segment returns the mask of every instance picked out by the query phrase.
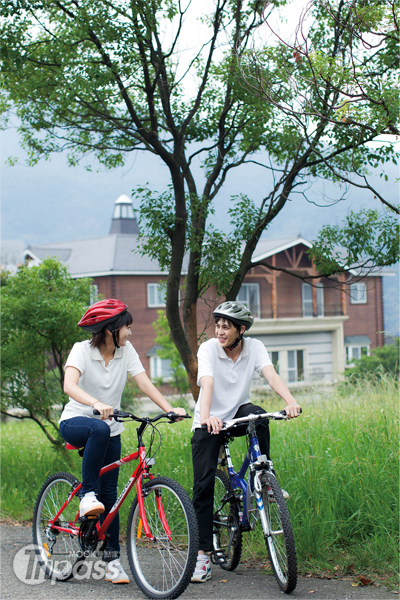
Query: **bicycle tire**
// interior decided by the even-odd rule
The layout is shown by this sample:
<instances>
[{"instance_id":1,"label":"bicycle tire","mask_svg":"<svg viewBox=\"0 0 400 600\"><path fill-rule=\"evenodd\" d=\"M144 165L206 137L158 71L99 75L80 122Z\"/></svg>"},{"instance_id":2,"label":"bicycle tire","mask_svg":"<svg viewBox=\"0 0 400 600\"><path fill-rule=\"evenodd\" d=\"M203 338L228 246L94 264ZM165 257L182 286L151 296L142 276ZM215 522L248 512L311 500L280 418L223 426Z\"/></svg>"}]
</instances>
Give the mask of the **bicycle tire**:
<instances>
[{"instance_id":1,"label":"bicycle tire","mask_svg":"<svg viewBox=\"0 0 400 600\"><path fill-rule=\"evenodd\" d=\"M132 504L128 517L127 534L127 550L130 567L135 581L141 591L150 598L157 599L176 598L184 592L190 582L196 563L199 542L197 520L192 504L189 497L182 486L170 478L164 477L157 477L146 483L143 487L143 497L146 517L152 534L156 539L153 543L145 536L142 526L137 496ZM156 494L161 494L164 511L171 534L171 540L167 535L161 522L156 499Z\"/></svg>"},{"instance_id":2,"label":"bicycle tire","mask_svg":"<svg viewBox=\"0 0 400 600\"><path fill-rule=\"evenodd\" d=\"M54 517L67 499L70 492L79 482L74 476L66 472L59 472L49 477L42 486L35 504L33 519L33 540L35 547L35 554L40 565L45 572L46 577L59 581L67 581L75 575L84 559L81 552L78 537L58 530L53 531L48 528L48 521ZM59 524L67 524L76 523L79 513L79 498L74 496L58 519Z\"/></svg>"},{"instance_id":3,"label":"bicycle tire","mask_svg":"<svg viewBox=\"0 0 400 600\"><path fill-rule=\"evenodd\" d=\"M265 474L265 481L262 487L263 510L268 523L270 526L270 532L264 531L266 545L274 574L279 586L283 592L288 593L292 592L295 588L297 584L297 564L295 544L292 529L289 512L285 502L281 488L274 474L269 472ZM270 493L267 492L270 487Z\"/></svg>"},{"instance_id":4,"label":"bicycle tire","mask_svg":"<svg viewBox=\"0 0 400 600\"><path fill-rule=\"evenodd\" d=\"M239 516L236 502L223 502L224 498L231 490L229 478L226 473L217 468L215 478L214 499L213 532L214 560L223 570L232 571L239 565L242 549L242 534L239 523Z\"/></svg>"}]
</instances>

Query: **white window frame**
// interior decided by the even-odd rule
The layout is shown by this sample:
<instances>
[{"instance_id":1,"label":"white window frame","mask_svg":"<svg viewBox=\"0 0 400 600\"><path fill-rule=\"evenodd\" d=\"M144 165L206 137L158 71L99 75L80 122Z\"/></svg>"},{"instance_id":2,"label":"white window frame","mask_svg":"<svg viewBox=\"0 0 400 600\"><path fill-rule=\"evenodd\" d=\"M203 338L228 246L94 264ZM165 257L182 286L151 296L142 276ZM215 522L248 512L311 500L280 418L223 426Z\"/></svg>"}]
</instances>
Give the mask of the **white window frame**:
<instances>
[{"instance_id":1,"label":"white window frame","mask_svg":"<svg viewBox=\"0 0 400 600\"><path fill-rule=\"evenodd\" d=\"M309 377L308 350L307 346L288 346L284 347L268 347L267 349L272 361L272 353L274 352L278 353L278 364L279 374L283 380L289 387L301 385L309 383ZM293 369L295 373L295 380L289 382L288 352L293 351L295 352L295 368ZM297 351L303 351L303 379L298 379L297 376L298 371L297 358ZM255 374L253 378L253 385L256 387L268 385L265 379Z\"/></svg>"},{"instance_id":2,"label":"white window frame","mask_svg":"<svg viewBox=\"0 0 400 600\"><path fill-rule=\"evenodd\" d=\"M168 359L163 359L157 355L150 357L150 378L153 380L160 379L160 378L164 381L170 381L172 378L172 374L170 366L171 361ZM169 369L169 374L170 375L166 376L162 373L164 369ZM164 365L163 363L169 363Z\"/></svg>"},{"instance_id":3,"label":"white window frame","mask_svg":"<svg viewBox=\"0 0 400 600\"><path fill-rule=\"evenodd\" d=\"M271 360L276 371L279 375L280 365L280 351L278 350L270 350L269 353ZM273 356L274 352L277 356L277 359L274 363Z\"/></svg>"},{"instance_id":4,"label":"white window frame","mask_svg":"<svg viewBox=\"0 0 400 600\"><path fill-rule=\"evenodd\" d=\"M370 346L365 344L353 344L351 345L346 345L346 362L347 366L351 366L354 364L353 361L358 359L362 357L364 355L362 351L364 348L366 351L365 355L368 356L370 355ZM354 349L358 351L358 357L353 355L353 354Z\"/></svg>"},{"instance_id":5,"label":"white window frame","mask_svg":"<svg viewBox=\"0 0 400 600\"><path fill-rule=\"evenodd\" d=\"M351 284L350 285L350 304L367 304L367 286L366 282L356 282Z\"/></svg>"},{"instance_id":6,"label":"white window frame","mask_svg":"<svg viewBox=\"0 0 400 600\"><path fill-rule=\"evenodd\" d=\"M298 348L296 349L287 350L287 380L289 384L294 384L305 381L305 348ZM298 379L298 352L302 352L303 358L303 379ZM294 367L289 369L289 352L293 352L294 358ZM294 372L295 378L292 380L290 380L289 372L290 373Z\"/></svg>"},{"instance_id":7,"label":"white window frame","mask_svg":"<svg viewBox=\"0 0 400 600\"><path fill-rule=\"evenodd\" d=\"M312 286L309 284L304 282L302 285L302 312L303 318L310 318L314 317L313 303L312 294ZM322 283L318 283L315 285L316 289L317 318L324 317L324 287ZM311 290L311 298L306 298L306 291ZM306 311L306 306L307 308L311 307L311 314L306 315L307 309Z\"/></svg>"},{"instance_id":8,"label":"white window frame","mask_svg":"<svg viewBox=\"0 0 400 600\"><path fill-rule=\"evenodd\" d=\"M252 312L254 318L260 318L260 287L259 283L243 283L240 289L236 300L245 304L248 309ZM256 310L250 303L250 291L251 287L256 293ZM239 299L240 293L246 291L246 300Z\"/></svg>"},{"instance_id":9,"label":"white window frame","mask_svg":"<svg viewBox=\"0 0 400 600\"><path fill-rule=\"evenodd\" d=\"M91 307L98 299L98 285L94 284L91 284L90 287L90 296L89 303Z\"/></svg>"},{"instance_id":10,"label":"white window frame","mask_svg":"<svg viewBox=\"0 0 400 600\"><path fill-rule=\"evenodd\" d=\"M166 302L162 300L162 293L166 298L166 289L162 284L158 283L147 283L147 307L152 308L163 308L166 306ZM151 298L152 294L154 298L153 302Z\"/></svg>"}]
</instances>

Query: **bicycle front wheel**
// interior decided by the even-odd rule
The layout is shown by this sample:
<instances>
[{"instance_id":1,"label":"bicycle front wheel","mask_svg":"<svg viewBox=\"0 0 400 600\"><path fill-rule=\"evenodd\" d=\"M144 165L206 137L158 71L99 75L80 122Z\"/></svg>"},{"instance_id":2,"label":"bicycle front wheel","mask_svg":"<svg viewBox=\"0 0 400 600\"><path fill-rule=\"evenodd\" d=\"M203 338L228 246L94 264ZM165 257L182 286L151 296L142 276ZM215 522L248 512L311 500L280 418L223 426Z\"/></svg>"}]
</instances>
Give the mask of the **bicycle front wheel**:
<instances>
[{"instance_id":1,"label":"bicycle front wheel","mask_svg":"<svg viewBox=\"0 0 400 600\"><path fill-rule=\"evenodd\" d=\"M61 472L50 476L43 485L39 493L35 506L33 518L33 541L36 547L35 552L39 563L48 578L65 581L71 578L77 570L78 564L83 561L78 538L79 524L77 520L79 516L79 498L74 496L57 519L55 523L56 528L49 525L49 521L53 520L62 507L71 492L79 482L72 474ZM59 530L58 527L73 529L77 534L72 534Z\"/></svg>"},{"instance_id":2,"label":"bicycle front wheel","mask_svg":"<svg viewBox=\"0 0 400 600\"><path fill-rule=\"evenodd\" d=\"M260 515L264 531L264 535L269 556L276 579L282 591L289 593L293 591L297 584L297 563L294 539L288 510L278 481L273 473L265 473L266 480L262 488L262 494L263 508Z\"/></svg>"},{"instance_id":3,"label":"bicycle front wheel","mask_svg":"<svg viewBox=\"0 0 400 600\"><path fill-rule=\"evenodd\" d=\"M215 477L214 500L213 533L214 560L218 564L225 570L232 571L237 567L240 561L242 548L242 537L239 522L239 517L237 504L228 500L230 489L230 482L228 476L221 470L217 468Z\"/></svg>"},{"instance_id":4,"label":"bicycle front wheel","mask_svg":"<svg viewBox=\"0 0 400 600\"><path fill-rule=\"evenodd\" d=\"M189 497L181 485L169 478L163 477L158 477L146 483L143 487L143 497L145 513L151 533L155 537L154 542L147 538L144 532L137 498L133 501L128 518L127 537L127 550L130 567L134 578L141 591L150 598L158 599L175 598L181 595L189 584L196 563L198 547L198 530L196 516ZM163 525L158 504L160 498L170 534Z\"/></svg>"}]
</instances>

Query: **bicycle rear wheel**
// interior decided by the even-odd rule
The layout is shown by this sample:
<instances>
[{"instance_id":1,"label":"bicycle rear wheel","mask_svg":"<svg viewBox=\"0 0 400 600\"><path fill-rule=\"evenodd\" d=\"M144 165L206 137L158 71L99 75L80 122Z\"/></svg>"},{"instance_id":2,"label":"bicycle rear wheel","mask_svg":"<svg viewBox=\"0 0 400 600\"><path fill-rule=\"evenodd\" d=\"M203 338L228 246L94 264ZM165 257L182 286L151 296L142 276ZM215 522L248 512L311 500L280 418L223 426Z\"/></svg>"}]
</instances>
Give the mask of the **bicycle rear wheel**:
<instances>
[{"instance_id":1,"label":"bicycle rear wheel","mask_svg":"<svg viewBox=\"0 0 400 600\"><path fill-rule=\"evenodd\" d=\"M237 567L240 561L242 548L242 534L240 529L238 509L236 502L229 502L227 498L230 488L230 484L228 476L222 470L217 469L215 477L214 499L213 532L214 560L218 564L225 570L232 571Z\"/></svg>"},{"instance_id":2,"label":"bicycle rear wheel","mask_svg":"<svg viewBox=\"0 0 400 600\"><path fill-rule=\"evenodd\" d=\"M269 556L276 579L282 591L289 593L293 591L297 584L297 563L294 539L288 510L279 484L274 474L269 472L265 474L265 482L262 488L263 509L259 512L264 512L265 520L261 514L261 520L264 531L264 535Z\"/></svg>"},{"instance_id":3,"label":"bicycle rear wheel","mask_svg":"<svg viewBox=\"0 0 400 600\"><path fill-rule=\"evenodd\" d=\"M70 493L79 482L74 476L63 471L50 476L43 485L36 501L33 518L33 541L36 546L35 552L40 565L44 570L47 577L57 580L68 580L75 574L79 563L83 561L80 550L78 535L72 535L49 526L49 520L53 519L66 501ZM79 515L79 498L74 496L57 519L56 524L60 527L73 527L78 534L79 526L77 519Z\"/></svg>"},{"instance_id":4,"label":"bicycle rear wheel","mask_svg":"<svg viewBox=\"0 0 400 600\"><path fill-rule=\"evenodd\" d=\"M127 531L127 550L130 567L134 578L141 591L149 597L155 599L176 598L183 593L190 581L196 562L198 547L198 530L196 516L189 497L181 485L169 478L163 477L158 477L146 483L143 487L143 496L145 512L150 530L155 539L153 542L148 539L143 530L137 497L133 503L129 512ZM161 520L156 497L161 497L166 520L171 533L170 538L166 533Z\"/></svg>"}]
</instances>

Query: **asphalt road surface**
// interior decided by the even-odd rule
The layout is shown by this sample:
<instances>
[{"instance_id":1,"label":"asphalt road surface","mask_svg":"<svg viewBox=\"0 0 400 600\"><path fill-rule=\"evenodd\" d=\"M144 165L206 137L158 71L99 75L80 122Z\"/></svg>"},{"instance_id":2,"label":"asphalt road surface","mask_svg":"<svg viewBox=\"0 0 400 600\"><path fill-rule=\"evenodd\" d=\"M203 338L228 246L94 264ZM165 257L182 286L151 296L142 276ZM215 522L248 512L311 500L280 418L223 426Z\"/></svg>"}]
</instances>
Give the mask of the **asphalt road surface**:
<instances>
[{"instance_id":1,"label":"asphalt road surface","mask_svg":"<svg viewBox=\"0 0 400 600\"><path fill-rule=\"evenodd\" d=\"M273 576L265 575L262 571L249 569L241 565L233 572L226 572L213 564L212 571L212 579L203 584L190 584L182 596L182 600L279 600L286 598L296 600L354 600L395 600L399 596L383 587L373 585L353 587L354 579L338 580L300 577L295 591L289 596L280 591ZM0 596L1 600L84 600L88 599L101 600L141 600L145 598L133 581L127 585L115 585L98 578L89 577L79 580L73 579L68 582L60 582L31 578L34 583L28 584L20 580L16 574L21 563L19 559L32 542L31 527L24 525L19 526L1 523L0 527L1 559L1 585ZM122 547L121 560L129 575L129 571L126 554L126 548Z\"/></svg>"}]
</instances>

